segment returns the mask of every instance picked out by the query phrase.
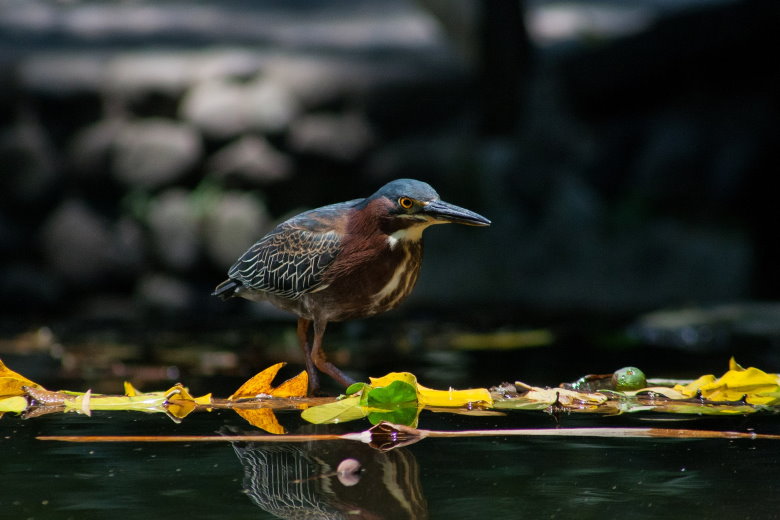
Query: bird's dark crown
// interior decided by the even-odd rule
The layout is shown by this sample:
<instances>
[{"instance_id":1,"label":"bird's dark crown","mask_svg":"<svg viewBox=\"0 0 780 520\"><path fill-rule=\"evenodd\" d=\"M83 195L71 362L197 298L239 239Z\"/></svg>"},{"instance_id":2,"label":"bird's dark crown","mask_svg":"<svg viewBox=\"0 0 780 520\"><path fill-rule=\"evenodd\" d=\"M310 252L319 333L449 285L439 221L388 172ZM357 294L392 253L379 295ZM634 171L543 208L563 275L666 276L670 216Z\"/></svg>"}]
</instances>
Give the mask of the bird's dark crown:
<instances>
[{"instance_id":1,"label":"bird's dark crown","mask_svg":"<svg viewBox=\"0 0 780 520\"><path fill-rule=\"evenodd\" d=\"M440 199L438 193L428 184L424 182L412 179L397 179L386 184L370 197L369 200L384 197L394 201L402 197L407 197L422 202L427 202Z\"/></svg>"}]
</instances>

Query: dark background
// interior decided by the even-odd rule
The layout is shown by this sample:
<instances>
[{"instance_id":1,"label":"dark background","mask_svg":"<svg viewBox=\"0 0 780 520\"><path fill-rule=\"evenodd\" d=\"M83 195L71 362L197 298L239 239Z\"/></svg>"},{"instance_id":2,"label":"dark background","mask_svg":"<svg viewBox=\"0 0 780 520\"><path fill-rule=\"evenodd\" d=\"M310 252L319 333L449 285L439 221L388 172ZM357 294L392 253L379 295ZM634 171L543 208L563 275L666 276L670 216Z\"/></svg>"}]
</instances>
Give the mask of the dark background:
<instances>
[{"instance_id":1,"label":"dark background","mask_svg":"<svg viewBox=\"0 0 780 520\"><path fill-rule=\"evenodd\" d=\"M235 258L277 221L303 209L368 195L388 180L406 176L431 182L444 199L482 213L495 223L488 229L440 226L426 233L426 254L421 281L399 315L482 316L485 327L537 326L562 315L633 316L659 308L777 300L780 295L780 255L775 208L780 84L777 65L779 4L776 0L714 1L405 1L397 0L153 2L62 2L1 0L0 5L0 307L6 336L55 320L105 320L138 324L197 323L203 328L273 311L209 297Z\"/></svg>"}]
</instances>

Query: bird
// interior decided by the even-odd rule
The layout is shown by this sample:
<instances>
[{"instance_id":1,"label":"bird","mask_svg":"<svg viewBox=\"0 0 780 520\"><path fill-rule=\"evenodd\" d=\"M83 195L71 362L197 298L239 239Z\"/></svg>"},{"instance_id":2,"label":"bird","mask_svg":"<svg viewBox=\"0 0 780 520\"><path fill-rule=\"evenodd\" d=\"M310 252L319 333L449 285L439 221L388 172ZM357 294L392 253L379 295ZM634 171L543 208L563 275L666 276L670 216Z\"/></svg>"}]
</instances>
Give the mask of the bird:
<instances>
[{"instance_id":1,"label":"bird","mask_svg":"<svg viewBox=\"0 0 780 520\"><path fill-rule=\"evenodd\" d=\"M252 245L228 270L228 278L217 286L212 294L223 300L238 297L254 301L267 301L279 308L297 315L297 338L304 355L310 395L319 389L319 370L346 388L355 381L328 360L323 347L323 337L328 323L369 317L395 308L410 294L418 278L423 256L423 231L431 225L453 223L475 226L489 226L491 221L475 212L443 201L429 184L415 179L398 179L387 183L369 197L332 204L303 212L281 223Z\"/></svg>"}]
</instances>

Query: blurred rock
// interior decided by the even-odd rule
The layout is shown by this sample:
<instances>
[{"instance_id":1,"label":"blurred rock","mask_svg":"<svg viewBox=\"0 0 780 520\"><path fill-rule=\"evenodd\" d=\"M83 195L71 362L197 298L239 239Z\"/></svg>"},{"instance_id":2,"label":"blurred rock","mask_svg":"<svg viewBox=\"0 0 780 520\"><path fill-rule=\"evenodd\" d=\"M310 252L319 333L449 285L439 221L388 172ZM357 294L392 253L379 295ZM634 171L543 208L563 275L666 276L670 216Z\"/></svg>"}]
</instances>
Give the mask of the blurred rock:
<instances>
[{"instance_id":1,"label":"blurred rock","mask_svg":"<svg viewBox=\"0 0 780 520\"><path fill-rule=\"evenodd\" d=\"M183 281L169 275L158 273L150 273L139 279L136 289L136 298L142 306L157 310L180 312L189 308L196 297L191 287Z\"/></svg>"},{"instance_id":2,"label":"blurred rock","mask_svg":"<svg viewBox=\"0 0 780 520\"><path fill-rule=\"evenodd\" d=\"M181 98L191 86L203 81L227 78L242 81L255 75L262 60L257 53L232 49L226 50L219 49L204 51L173 51L165 50L134 52L125 52L111 59L106 66L106 91L112 100L136 115L174 117L177 112Z\"/></svg>"},{"instance_id":3,"label":"blurred rock","mask_svg":"<svg viewBox=\"0 0 780 520\"><path fill-rule=\"evenodd\" d=\"M331 114L312 114L301 117L295 121L290 130L289 141L290 148L298 153L322 156L340 161L354 161L367 152L374 140L370 126L362 116L358 114L347 113L343 115Z\"/></svg>"},{"instance_id":4,"label":"blurred rock","mask_svg":"<svg viewBox=\"0 0 780 520\"><path fill-rule=\"evenodd\" d=\"M30 116L24 114L14 126L0 134L0 191L6 200L24 206L39 202L57 185L58 177L56 169L56 153L42 127Z\"/></svg>"},{"instance_id":5,"label":"blurred rock","mask_svg":"<svg viewBox=\"0 0 780 520\"><path fill-rule=\"evenodd\" d=\"M206 137L212 139L227 139L237 136L247 129L244 100L244 88L240 84L223 79L215 79L202 82L190 89L182 101L180 108L180 116L203 132Z\"/></svg>"},{"instance_id":6,"label":"blurred rock","mask_svg":"<svg viewBox=\"0 0 780 520\"><path fill-rule=\"evenodd\" d=\"M200 129L208 137L214 139L228 139L250 131L265 133L279 133L285 131L299 111L299 106L291 94L266 78L259 77L245 83L241 83L227 79L216 79L202 82L191 89L182 101L180 112L182 117Z\"/></svg>"},{"instance_id":7,"label":"blurred rock","mask_svg":"<svg viewBox=\"0 0 780 520\"><path fill-rule=\"evenodd\" d=\"M69 162L76 178L83 180L103 178L110 167L113 145L124 124L121 120L113 118L111 119L102 119L78 132L69 143L68 150Z\"/></svg>"},{"instance_id":8,"label":"blurred rock","mask_svg":"<svg viewBox=\"0 0 780 520\"><path fill-rule=\"evenodd\" d=\"M140 233L131 229L133 224L128 221L118 227L113 227L110 222L79 200L68 199L52 213L42 227L40 235L41 248L47 263L55 274L74 286L87 286L110 281L116 284L138 273L140 260Z\"/></svg>"},{"instance_id":9,"label":"blurred rock","mask_svg":"<svg viewBox=\"0 0 780 520\"><path fill-rule=\"evenodd\" d=\"M209 172L224 180L236 180L243 184L254 186L261 186L284 180L290 177L292 172L291 161L282 153L277 150L265 138L254 136L246 136L235 141L216 152L208 162L206 167Z\"/></svg>"},{"instance_id":10,"label":"blurred rock","mask_svg":"<svg viewBox=\"0 0 780 520\"><path fill-rule=\"evenodd\" d=\"M245 251L266 232L270 229L271 223L264 206L258 199L251 194L240 192L226 192L217 202L206 215L204 225L204 241L206 250L214 264L222 268L227 268Z\"/></svg>"},{"instance_id":11,"label":"blurred rock","mask_svg":"<svg viewBox=\"0 0 780 520\"><path fill-rule=\"evenodd\" d=\"M200 217L190 194L186 189L174 188L161 193L151 201L147 218L156 257L168 268L178 271L186 271L194 267L198 260L201 246L199 236Z\"/></svg>"},{"instance_id":12,"label":"blurred rock","mask_svg":"<svg viewBox=\"0 0 780 520\"><path fill-rule=\"evenodd\" d=\"M34 54L20 62L18 74L21 87L33 93L54 95L60 97L70 96L87 93L93 94L101 91L105 81L105 60L94 55L64 52L46 52L38 54Z\"/></svg>"},{"instance_id":13,"label":"blurred rock","mask_svg":"<svg viewBox=\"0 0 780 520\"><path fill-rule=\"evenodd\" d=\"M27 54L17 63L17 80L20 89L25 93L25 101L30 101L51 138L57 144L69 140L73 133L83 126L89 124L101 115L104 107L102 92L105 77L104 72L105 60L102 55L76 53L72 52L44 52Z\"/></svg>"},{"instance_id":14,"label":"blurred rock","mask_svg":"<svg viewBox=\"0 0 780 520\"><path fill-rule=\"evenodd\" d=\"M128 186L151 189L167 185L183 178L199 162L202 152L202 144L196 131L188 125L162 119L148 119L126 123L119 129L114 145L112 161L113 175Z\"/></svg>"},{"instance_id":15,"label":"blurred rock","mask_svg":"<svg viewBox=\"0 0 780 520\"><path fill-rule=\"evenodd\" d=\"M264 71L268 77L292 95L304 110L313 110L325 108L337 108L344 103L356 98L364 87L365 79L365 71L344 61L331 60L324 57L286 56L281 56L269 60Z\"/></svg>"},{"instance_id":16,"label":"blurred rock","mask_svg":"<svg viewBox=\"0 0 780 520\"><path fill-rule=\"evenodd\" d=\"M194 79L191 60L181 53L167 52L146 52L136 54L124 53L110 60L106 67L106 88L110 94L125 102L136 103L153 94L157 94L173 99L183 94Z\"/></svg>"},{"instance_id":17,"label":"blurred rock","mask_svg":"<svg viewBox=\"0 0 780 520\"><path fill-rule=\"evenodd\" d=\"M245 85L243 102L247 121L248 129L262 133L277 134L286 130L300 111L300 107L293 96L279 85L263 77L259 77Z\"/></svg>"},{"instance_id":18,"label":"blurred rock","mask_svg":"<svg viewBox=\"0 0 780 520\"><path fill-rule=\"evenodd\" d=\"M253 47L245 49L239 48L225 48L218 47L194 52L189 57L193 74L192 81L196 82L219 78L228 78L241 81L246 80L254 76L267 60L266 56Z\"/></svg>"}]
</instances>

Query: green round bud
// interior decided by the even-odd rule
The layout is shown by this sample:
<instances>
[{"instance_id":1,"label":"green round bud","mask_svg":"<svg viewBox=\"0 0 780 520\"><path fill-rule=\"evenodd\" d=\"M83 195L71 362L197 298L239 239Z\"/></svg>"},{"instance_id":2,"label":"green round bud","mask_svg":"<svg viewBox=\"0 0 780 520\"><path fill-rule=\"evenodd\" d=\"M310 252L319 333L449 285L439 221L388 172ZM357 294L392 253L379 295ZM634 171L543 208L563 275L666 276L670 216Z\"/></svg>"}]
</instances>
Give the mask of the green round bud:
<instances>
[{"instance_id":1,"label":"green round bud","mask_svg":"<svg viewBox=\"0 0 780 520\"><path fill-rule=\"evenodd\" d=\"M633 391L641 389L647 386L645 374L639 369L635 367L624 367L614 372L612 376L612 383L616 391Z\"/></svg>"}]
</instances>

